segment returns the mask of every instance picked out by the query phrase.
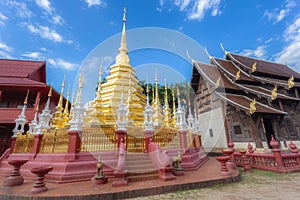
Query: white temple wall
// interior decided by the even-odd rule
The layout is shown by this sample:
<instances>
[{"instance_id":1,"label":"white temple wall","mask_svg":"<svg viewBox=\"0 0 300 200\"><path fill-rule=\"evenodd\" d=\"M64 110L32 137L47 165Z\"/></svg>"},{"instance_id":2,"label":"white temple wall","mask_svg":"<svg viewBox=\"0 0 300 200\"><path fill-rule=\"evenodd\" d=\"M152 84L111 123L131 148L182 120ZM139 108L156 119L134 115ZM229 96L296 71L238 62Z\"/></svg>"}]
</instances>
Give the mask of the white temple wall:
<instances>
[{"instance_id":1,"label":"white temple wall","mask_svg":"<svg viewBox=\"0 0 300 200\"><path fill-rule=\"evenodd\" d=\"M202 137L202 142L204 149L205 147L206 152L210 152L213 149L222 149L227 148L227 142L225 129L224 124L224 118L222 110L222 108L220 107L213 110L203 113L199 115L200 125L200 129Z\"/></svg>"}]
</instances>

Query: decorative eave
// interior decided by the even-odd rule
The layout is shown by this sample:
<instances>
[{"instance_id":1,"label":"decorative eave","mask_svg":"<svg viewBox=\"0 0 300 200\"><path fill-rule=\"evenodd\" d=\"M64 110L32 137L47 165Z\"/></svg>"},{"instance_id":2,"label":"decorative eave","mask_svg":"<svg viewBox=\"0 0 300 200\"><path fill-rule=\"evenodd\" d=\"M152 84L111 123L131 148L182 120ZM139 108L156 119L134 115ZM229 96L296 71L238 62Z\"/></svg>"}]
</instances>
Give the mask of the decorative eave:
<instances>
[{"instance_id":1,"label":"decorative eave","mask_svg":"<svg viewBox=\"0 0 300 200\"><path fill-rule=\"evenodd\" d=\"M250 114L250 109L248 105L253 101L253 100L245 96L232 94L224 94L217 92L215 92L216 95L220 97L220 99L224 101L224 102L228 102L231 105L238 108L238 109L242 110L248 114ZM268 106L264 104L257 102L256 101L256 106L257 108L255 113L272 114L280 115L284 115L287 114L287 113L274 108ZM235 101L234 98L238 98L239 100L240 101ZM243 100L245 100L245 105L242 104Z\"/></svg>"}]
</instances>

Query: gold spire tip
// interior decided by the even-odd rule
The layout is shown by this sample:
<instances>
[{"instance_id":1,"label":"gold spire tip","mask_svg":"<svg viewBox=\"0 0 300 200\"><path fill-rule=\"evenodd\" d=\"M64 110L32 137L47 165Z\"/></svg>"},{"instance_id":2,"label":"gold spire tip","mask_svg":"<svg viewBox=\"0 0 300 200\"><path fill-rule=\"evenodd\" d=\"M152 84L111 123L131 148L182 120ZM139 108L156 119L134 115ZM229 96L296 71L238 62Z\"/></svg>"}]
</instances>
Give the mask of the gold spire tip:
<instances>
[{"instance_id":1,"label":"gold spire tip","mask_svg":"<svg viewBox=\"0 0 300 200\"><path fill-rule=\"evenodd\" d=\"M29 92L30 90L28 88L26 95L26 97L24 101L24 104L27 105L28 101Z\"/></svg>"},{"instance_id":2,"label":"gold spire tip","mask_svg":"<svg viewBox=\"0 0 300 200\"><path fill-rule=\"evenodd\" d=\"M50 91L49 89L48 97L51 97L52 95L52 86L50 86Z\"/></svg>"},{"instance_id":3,"label":"gold spire tip","mask_svg":"<svg viewBox=\"0 0 300 200\"><path fill-rule=\"evenodd\" d=\"M39 97L37 101L36 109L34 110L38 111L39 109L40 97Z\"/></svg>"},{"instance_id":4,"label":"gold spire tip","mask_svg":"<svg viewBox=\"0 0 300 200\"><path fill-rule=\"evenodd\" d=\"M123 21L124 22L126 22L126 7L124 7Z\"/></svg>"}]
</instances>

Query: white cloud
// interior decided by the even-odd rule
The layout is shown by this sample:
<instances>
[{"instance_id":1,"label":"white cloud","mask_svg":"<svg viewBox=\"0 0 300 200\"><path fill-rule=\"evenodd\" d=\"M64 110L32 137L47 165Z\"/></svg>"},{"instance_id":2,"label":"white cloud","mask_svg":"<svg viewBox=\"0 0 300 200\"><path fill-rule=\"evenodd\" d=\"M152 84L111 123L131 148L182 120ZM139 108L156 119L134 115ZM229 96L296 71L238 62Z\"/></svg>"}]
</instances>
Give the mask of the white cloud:
<instances>
[{"instance_id":1,"label":"white cloud","mask_svg":"<svg viewBox=\"0 0 300 200\"><path fill-rule=\"evenodd\" d=\"M257 48L253 50L249 49L245 49L239 54L249 57L255 57L260 59L264 59L266 52L265 48L267 47L265 46L258 46Z\"/></svg>"},{"instance_id":2,"label":"white cloud","mask_svg":"<svg viewBox=\"0 0 300 200\"><path fill-rule=\"evenodd\" d=\"M106 4L101 0L84 0L88 5L88 7L95 6L103 6Z\"/></svg>"},{"instance_id":3,"label":"white cloud","mask_svg":"<svg viewBox=\"0 0 300 200\"><path fill-rule=\"evenodd\" d=\"M207 12L210 12L211 16L216 16L221 14L220 8L219 10L221 0L174 0L176 1L168 0L159 0L160 8L157 8L158 11L161 12L164 5L168 2L172 4L171 8L168 10L172 10L174 6L179 8L179 11L184 12L187 14L187 18L190 20L202 20L205 16Z\"/></svg>"},{"instance_id":4,"label":"white cloud","mask_svg":"<svg viewBox=\"0 0 300 200\"><path fill-rule=\"evenodd\" d=\"M31 24L26 24L25 22L24 26L26 26L31 33L38 35L43 38L46 39L48 39L55 42L72 44L74 42L70 40L64 40L63 36L58 33L54 30L49 28L50 27L44 26L35 26Z\"/></svg>"},{"instance_id":5,"label":"white cloud","mask_svg":"<svg viewBox=\"0 0 300 200\"><path fill-rule=\"evenodd\" d=\"M79 67L77 66L79 65L72 63L68 62L63 59L58 58L58 59L49 58L48 60L47 58L47 62L54 67L61 68L68 70L73 70Z\"/></svg>"},{"instance_id":6,"label":"white cloud","mask_svg":"<svg viewBox=\"0 0 300 200\"><path fill-rule=\"evenodd\" d=\"M0 26L5 25L5 22L8 18L0 12Z\"/></svg>"},{"instance_id":7,"label":"white cloud","mask_svg":"<svg viewBox=\"0 0 300 200\"><path fill-rule=\"evenodd\" d=\"M218 11L219 3L220 5L220 0L197 0L194 5L193 9L192 9L191 13L188 14L188 18L194 20L192 19L198 20L202 20L204 17L206 13L206 11L208 11L212 9L213 11L217 9ZM217 11L216 12L212 12L212 14L216 14Z\"/></svg>"},{"instance_id":8,"label":"white cloud","mask_svg":"<svg viewBox=\"0 0 300 200\"><path fill-rule=\"evenodd\" d=\"M52 17L52 20L53 24L60 25L62 25L64 21L62 17L58 15L56 15Z\"/></svg>"},{"instance_id":9,"label":"white cloud","mask_svg":"<svg viewBox=\"0 0 300 200\"><path fill-rule=\"evenodd\" d=\"M0 57L6 59L12 59L12 56L8 53L4 51L1 51L0 49Z\"/></svg>"},{"instance_id":10,"label":"white cloud","mask_svg":"<svg viewBox=\"0 0 300 200\"><path fill-rule=\"evenodd\" d=\"M36 4L43 9L49 13L53 12L52 11L51 4L49 1L49 0L35 0Z\"/></svg>"},{"instance_id":11,"label":"white cloud","mask_svg":"<svg viewBox=\"0 0 300 200\"><path fill-rule=\"evenodd\" d=\"M5 51L10 52L13 50L12 48L8 46L4 43L0 41L0 49Z\"/></svg>"},{"instance_id":12,"label":"white cloud","mask_svg":"<svg viewBox=\"0 0 300 200\"><path fill-rule=\"evenodd\" d=\"M284 48L282 51L275 55L275 61L281 63L286 63L295 69L299 71L300 55L300 16L298 16L298 17L292 24L287 27L284 33L284 38L288 43Z\"/></svg>"},{"instance_id":13,"label":"white cloud","mask_svg":"<svg viewBox=\"0 0 300 200\"><path fill-rule=\"evenodd\" d=\"M28 9L26 3L21 2L17 2L13 0L14 1L7 1L7 5L14 9L14 13L18 16L22 18L30 18L32 16L32 12Z\"/></svg>"},{"instance_id":14,"label":"white cloud","mask_svg":"<svg viewBox=\"0 0 300 200\"><path fill-rule=\"evenodd\" d=\"M33 59L42 59L42 57L40 53L41 52L32 52L28 53L22 54L22 56Z\"/></svg>"},{"instance_id":15,"label":"white cloud","mask_svg":"<svg viewBox=\"0 0 300 200\"><path fill-rule=\"evenodd\" d=\"M284 19L289 13L292 10L290 9L296 6L296 3L292 0L286 0L282 6L284 8L275 8L275 9L271 11L267 10L265 11L263 17L267 18L270 21L274 21L274 23L277 23Z\"/></svg>"}]
</instances>

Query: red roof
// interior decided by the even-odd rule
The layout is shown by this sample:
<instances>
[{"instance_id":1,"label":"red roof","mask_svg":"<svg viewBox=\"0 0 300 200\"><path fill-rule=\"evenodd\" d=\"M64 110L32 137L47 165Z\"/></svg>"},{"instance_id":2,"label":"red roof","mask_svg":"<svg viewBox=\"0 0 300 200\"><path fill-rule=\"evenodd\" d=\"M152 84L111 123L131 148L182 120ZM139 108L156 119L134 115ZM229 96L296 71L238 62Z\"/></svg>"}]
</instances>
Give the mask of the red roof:
<instances>
[{"instance_id":1,"label":"red roof","mask_svg":"<svg viewBox=\"0 0 300 200\"><path fill-rule=\"evenodd\" d=\"M11 86L15 85L30 86L40 86L44 87L47 85L44 83L40 82L26 78L7 77L0 77L0 85Z\"/></svg>"},{"instance_id":2,"label":"red roof","mask_svg":"<svg viewBox=\"0 0 300 200\"><path fill-rule=\"evenodd\" d=\"M13 77L27 77L39 69L44 65L45 65L45 62L40 61L36 61L18 60L14 60L0 59L0 76Z\"/></svg>"},{"instance_id":3,"label":"red roof","mask_svg":"<svg viewBox=\"0 0 300 200\"><path fill-rule=\"evenodd\" d=\"M46 63L42 61L15 60L1 59L0 60L0 85L19 86L45 86L46 82Z\"/></svg>"}]
</instances>

